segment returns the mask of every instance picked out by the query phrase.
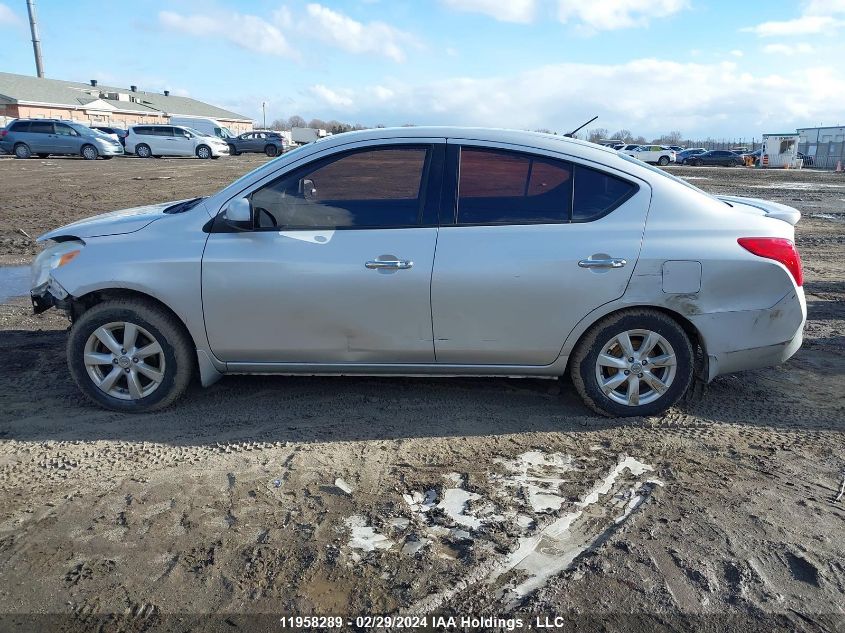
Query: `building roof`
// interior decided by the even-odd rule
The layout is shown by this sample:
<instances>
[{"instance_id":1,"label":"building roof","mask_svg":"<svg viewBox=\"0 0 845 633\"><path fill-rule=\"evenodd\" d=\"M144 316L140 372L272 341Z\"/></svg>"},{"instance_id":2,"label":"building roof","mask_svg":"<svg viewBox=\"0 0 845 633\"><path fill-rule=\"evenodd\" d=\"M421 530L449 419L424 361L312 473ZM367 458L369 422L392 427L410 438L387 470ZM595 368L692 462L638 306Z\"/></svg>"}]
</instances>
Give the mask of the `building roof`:
<instances>
[{"instance_id":1,"label":"building roof","mask_svg":"<svg viewBox=\"0 0 845 633\"><path fill-rule=\"evenodd\" d=\"M88 83L81 83L0 72L0 97L16 103L39 103L78 108L99 100L118 110L138 112L160 112L167 115L183 115L252 122L252 118L187 97L150 92L140 90L133 92L129 89L101 85L93 86ZM127 95L135 101L109 98L109 93Z\"/></svg>"}]
</instances>

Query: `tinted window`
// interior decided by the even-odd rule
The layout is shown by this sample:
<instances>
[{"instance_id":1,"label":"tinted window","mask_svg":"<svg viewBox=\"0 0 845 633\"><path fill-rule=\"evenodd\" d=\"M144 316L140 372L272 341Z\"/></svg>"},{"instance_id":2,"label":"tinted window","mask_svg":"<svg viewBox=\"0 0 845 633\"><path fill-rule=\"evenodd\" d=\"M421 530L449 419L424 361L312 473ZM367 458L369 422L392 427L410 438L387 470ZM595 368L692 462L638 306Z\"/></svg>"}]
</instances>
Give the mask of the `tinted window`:
<instances>
[{"instance_id":1,"label":"tinted window","mask_svg":"<svg viewBox=\"0 0 845 633\"><path fill-rule=\"evenodd\" d=\"M30 125L29 133L33 133L52 134L54 129L52 122L48 122L32 121Z\"/></svg>"},{"instance_id":2,"label":"tinted window","mask_svg":"<svg viewBox=\"0 0 845 633\"><path fill-rule=\"evenodd\" d=\"M18 122L12 123L8 130L18 132L28 132L29 130L30 124L27 120L22 122Z\"/></svg>"},{"instance_id":3,"label":"tinted window","mask_svg":"<svg viewBox=\"0 0 845 633\"><path fill-rule=\"evenodd\" d=\"M145 126L137 126L132 129L136 135L152 135L152 128Z\"/></svg>"},{"instance_id":4,"label":"tinted window","mask_svg":"<svg viewBox=\"0 0 845 633\"><path fill-rule=\"evenodd\" d=\"M573 221L580 222L596 219L604 215L622 203L636 191L636 186L628 182L605 173L586 167L575 165L574 172Z\"/></svg>"},{"instance_id":5,"label":"tinted window","mask_svg":"<svg viewBox=\"0 0 845 633\"><path fill-rule=\"evenodd\" d=\"M155 134L159 136L173 136L177 135L177 133L172 126L155 126ZM179 130L179 134L183 134L181 130Z\"/></svg>"},{"instance_id":6,"label":"tinted window","mask_svg":"<svg viewBox=\"0 0 845 633\"><path fill-rule=\"evenodd\" d=\"M551 223L568 221L571 207L571 167L570 163L529 155L493 150L463 148L461 152L458 200L458 224L499 223Z\"/></svg>"},{"instance_id":7,"label":"tinted window","mask_svg":"<svg viewBox=\"0 0 845 633\"><path fill-rule=\"evenodd\" d=\"M350 153L310 165L278 180L252 194L252 207L256 209L258 225L264 228L302 229L340 227L388 227L411 226L419 223L424 168L428 151L426 147L391 147Z\"/></svg>"}]
</instances>

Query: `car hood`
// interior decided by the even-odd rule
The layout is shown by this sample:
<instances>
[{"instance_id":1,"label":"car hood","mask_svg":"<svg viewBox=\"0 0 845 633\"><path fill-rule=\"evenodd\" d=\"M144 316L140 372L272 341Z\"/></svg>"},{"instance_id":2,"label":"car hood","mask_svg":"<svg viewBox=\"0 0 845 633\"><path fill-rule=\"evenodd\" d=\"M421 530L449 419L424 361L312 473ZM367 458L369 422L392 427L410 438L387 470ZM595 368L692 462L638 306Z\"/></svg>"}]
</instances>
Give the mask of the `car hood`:
<instances>
[{"instance_id":1,"label":"car hood","mask_svg":"<svg viewBox=\"0 0 845 633\"><path fill-rule=\"evenodd\" d=\"M718 199L729 203L736 208L741 211L763 215L784 221L794 226L797 224L801 217L801 213L795 208L779 203L761 199L735 196L717 196Z\"/></svg>"},{"instance_id":2,"label":"car hood","mask_svg":"<svg viewBox=\"0 0 845 633\"><path fill-rule=\"evenodd\" d=\"M169 202L115 211L83 219L48 232L40 236L36 241L40 242L61 237L68 237L87 238L130 233L137 231L164 216L164 210L180 201Z\"/></svg>"}]
</instances>

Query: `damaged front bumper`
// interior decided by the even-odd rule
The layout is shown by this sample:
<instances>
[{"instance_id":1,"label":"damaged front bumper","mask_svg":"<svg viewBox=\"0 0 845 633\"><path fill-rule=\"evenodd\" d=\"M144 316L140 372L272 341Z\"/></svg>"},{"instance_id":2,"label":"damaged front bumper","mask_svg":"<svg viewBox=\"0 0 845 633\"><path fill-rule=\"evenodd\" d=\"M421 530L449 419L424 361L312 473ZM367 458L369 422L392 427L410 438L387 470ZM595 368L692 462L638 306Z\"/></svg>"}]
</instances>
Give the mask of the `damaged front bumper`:
<instances>
[{"instance_id":1,"label":"damaged front bumper","mask_svg":"<svg viewBox=\"0 0 845 633\"><path fill-rule=\"evenodd\" d=\"M47 281L30 290L30 296L33 307L34 314L39 314L53 307L55 307L61 310L69 311L70 307L70 296L64 288L50 276Z\"/></svg>"}]
</instances>

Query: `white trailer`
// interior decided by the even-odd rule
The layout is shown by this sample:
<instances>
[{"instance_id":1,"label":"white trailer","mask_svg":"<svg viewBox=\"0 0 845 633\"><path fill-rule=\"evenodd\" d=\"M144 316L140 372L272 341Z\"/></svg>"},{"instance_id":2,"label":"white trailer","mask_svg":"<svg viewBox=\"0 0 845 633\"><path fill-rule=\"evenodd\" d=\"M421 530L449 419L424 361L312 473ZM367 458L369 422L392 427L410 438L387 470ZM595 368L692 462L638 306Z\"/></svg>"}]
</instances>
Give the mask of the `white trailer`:
<instances>
[{"instance_id":1,"label":"white trailer","mask_svg":"<svg viewBox=\"0 0 845 633\"><path fill-rule=\"evenodd\" d=\"M235 136L231 131L220 122L214 119L203 117L175 116L171 116L170 121L171 125L177 125L189 127L209 136L214 136L225 140L226 139Z\"/></svg>"},{"instance_id":2,"label":"white trailer","mask_svg":"<svg viewBox=\"0 0 845 633\"><path fill-rule=\"evenodd\" d=\"M326 130L304 127L293 127L291 130L291 139L293 143L300 144L305 144L313 142L327 135Z\"/></svg>"},{"instance_id":3,"label":"white trailer","mask_svg":"<svg viewBox=\"0 0 845 633\"><path fill-rule=\"evenodd\" d=\"M796 133L786 133L784 134L763 134L763 140L760 163L760 166L764 168L794 168L799 167L798 150L799 135Z\"/></svg>"}]
</instances>

